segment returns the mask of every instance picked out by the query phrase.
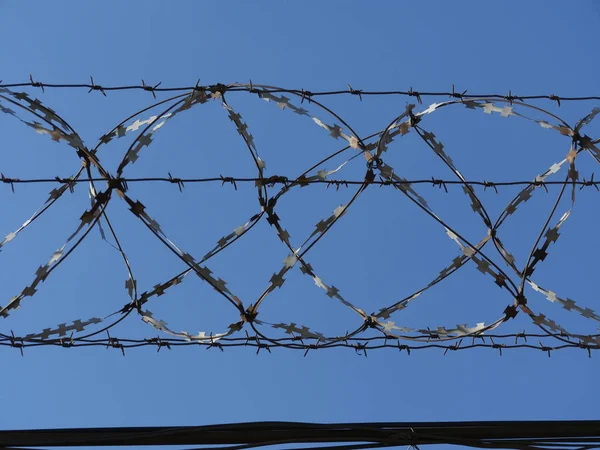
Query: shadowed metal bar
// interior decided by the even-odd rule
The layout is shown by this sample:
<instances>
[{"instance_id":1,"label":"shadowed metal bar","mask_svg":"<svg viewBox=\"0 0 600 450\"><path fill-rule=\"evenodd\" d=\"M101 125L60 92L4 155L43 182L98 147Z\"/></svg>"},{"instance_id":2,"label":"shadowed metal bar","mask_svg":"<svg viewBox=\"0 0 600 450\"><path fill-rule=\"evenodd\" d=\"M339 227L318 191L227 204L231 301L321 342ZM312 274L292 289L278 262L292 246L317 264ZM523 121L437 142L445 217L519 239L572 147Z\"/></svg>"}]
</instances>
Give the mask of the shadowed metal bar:
<instances>
[{"instance_id":1,"label":"shadowed metal bar","mask_svg":"<svg viewBox=\"0 0 600 450\"><path fill-rule=\"evenodd\" d=\"M9 430L0 431L0 447L50 447L187 445L203 446L210 445L247 445L260 446L275 443L372 443L384 446L409 446L433 444L451 444L478 447L509 448L531 448L548 445L559 448L589 448L600 447L600 421L526 421L476 422L355 423L325 424L290 422L260 422L194 426L162 427L81 428L67 429Z\"/></svg>"}]
</instances>

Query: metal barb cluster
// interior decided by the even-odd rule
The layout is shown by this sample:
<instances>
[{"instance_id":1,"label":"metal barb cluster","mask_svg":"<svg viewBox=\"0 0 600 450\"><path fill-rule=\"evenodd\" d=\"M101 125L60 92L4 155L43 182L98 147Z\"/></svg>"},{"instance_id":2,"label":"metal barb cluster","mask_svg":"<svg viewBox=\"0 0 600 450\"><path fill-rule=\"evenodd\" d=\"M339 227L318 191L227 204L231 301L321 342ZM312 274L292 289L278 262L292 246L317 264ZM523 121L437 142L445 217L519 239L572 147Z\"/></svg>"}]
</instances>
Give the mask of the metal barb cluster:
<instances>
[{"instance_id":1,"label":"metal barb cluster","mask_svg":"<svg viewBox=\"0 0 600 450\"><path fill-rule=\"evenodd\" d=\"M553 114L523 101L532 98L568 99L551 96L490 95L477 97L454 91L450 93L398 92L370 92L349 87L348 91L320 93L253 84L220 84L185 88L186 92L158 102L123 121L101 137L95 147L88 148L75 130L57 113L27 93L11 91L8 87L87 87L90 92L139 89L152 93L183 90L152 85L110 87L97 85L92 78L90 85L51 85L32 80L26 84L0 85L0 111L42 134L72 147L83 164L73 176L22 180L1 175L0 181L14 189L16 183L56 183L45 203L25 222L0 242L0 251L57 202L67 190L73 192L81 182L88 185L92 200L70 237L36 272L32 282L0 308L0 316L6 319L39 290L41 284L65 261L95 227L104 235L107 226L129 275L124 285L130 301L121 309L102 317L74 321L25 335L0 333L0 345L19 348L52 345L66 348L103 345L125 353L125 349L152 345L158 349L182 345L198 345L221 350L233 346L250 346L270 353L273 346L304 350L347 347L366 357L369 349L394 348L406 351L439 347L445 352L481 347L502 351L508 348L534 348L551 354L556 349L581 348L589 353L600 348L600 336L569 331L544 314L537 313L525 293L526 286L567 310L599 323L600 316L591 309L536 283L532 277L537 266L544 261L574 206L577 192L585 187L598 188L598 181L580 179L575 160L584 153L600 164L599 140L583 134L582 130L600 111L598 107L572 127ZM344 297L338 288L320 277L308 260L309 253L368 188L375 185L392 187L415 204L422 212L441 225L460 253L425 286L396 302L370 314ZM529 181L470 181L464 178L436 135L424 128L428 116L441 109L461 107L487 114L524 119L569 139L569 149L563 159ZM185 180L174 176L147 178L126 177L124 172L144 154L159 130L180 114L209 103L220 103L255 163L255 178L217 177ZM216 182L238 189L238 183L252 182L256 188L260 210L217 242L216 246L201 258L193 257L170 238L141 201L130 196L128 183L166 181L182 191L187 183ZM267 166L244 119L224 98L233 92L246 93L314 123L332 138L345 145L295 178L266 174ZM493 322L451 327L439 326L417 329L397 325L389 317L405 308L427 290L444 280L467 264L473 264L513 299ZM289 253L280 269L271 276L264 291L251 302L232 292L225 281L208 268L206 262L245 235L261 220L267 221ZM296 267L330 298L350 309L358 319L355 328L342 336L328 336L296 323L271 323L261 320L260 311L271 293L282 287L289 272ZM177 331L147 309L151 301L187 279L191 273L207 283L235 309L236 320L220 333ZM139 292L133 268L107 214L109 203L124 201L133 215L188 268L143 292ZM345 121L315 97L345 93L360 97L376 94L402 94L416 98L420 105L427 95L448 95L452 100L435 103L418 112L411 103L384 129L362 138ZM355 190L348 202L336 208L330 216L318 222L313 231L300 245L293 239L276 211L280 198L295 188L318 183ZM500 239L498 229L541 188L559 184L557 200L525 264L521 268ZM448 185L459 185L469 200L471 207L489 231L478 243L469 242L434 212L425 198L416 189L417 184L429 184L448 192ZM456 179L408 180L384 160L390 144L411 132L416 134L450 170ZM495 342L489 334L517 315L521 311L543 332L543 340L557 340L557 345ZM95 338L134 313L162 336L141 341L110 337ZM474 187L497 190L498 186L524 185L496 220L492 220ZM131 133L137 134L114 174L101 165L98 153L112 141ZM363 180L330 179L357 157L365 157L366 167ZM552 225L556 207L570 189L570 208ZM319 168L332 157L344 154L350 156L333 171ZM502 268L484 252L484 247L496 248L506 266ZM142 121L140 115L162 105L163 111ZM567 173L561 182L548 179L562 170ZM325 121L302 106L328 114ZM472 345L463 345L464 338L473 338ZM266 188L280 186L275 195ZM379 333L378 337L367 336L369 330ZM295 103L283 93L300 100ZM512 338L528 335L503 335ZM544 120L528 114L542 115Z\"/></svg>"}]
</instances>

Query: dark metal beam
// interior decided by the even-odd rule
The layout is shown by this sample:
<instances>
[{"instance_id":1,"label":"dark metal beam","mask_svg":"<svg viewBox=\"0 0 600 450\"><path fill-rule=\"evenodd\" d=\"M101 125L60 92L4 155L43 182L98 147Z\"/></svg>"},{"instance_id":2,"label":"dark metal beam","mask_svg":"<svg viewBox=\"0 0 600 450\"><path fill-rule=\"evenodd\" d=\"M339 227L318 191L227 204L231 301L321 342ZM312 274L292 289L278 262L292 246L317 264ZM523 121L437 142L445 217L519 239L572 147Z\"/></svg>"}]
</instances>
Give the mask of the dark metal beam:
<instances>
[{"instance_id":1,"label":"dark metal beam","mask_svg":"<svg viewBox=\"0 0 600 450\"><path fill-rule=\"evenodd\" d=\"M274 442L307 443L369 443L400 446L434 444L453 444L480 447L507 448L530 448L548 443L560 444L562 448L574 447L568 443L580 443L576 446L600 447L600 421L524 421L497 422L447 422L319 424L291 422L260 422L199 426L96 428L18 430L0 431L0 447L45 447L116 446L191 445L197 446L216 445L268 445Z\"/></svg>"}]
</instances>

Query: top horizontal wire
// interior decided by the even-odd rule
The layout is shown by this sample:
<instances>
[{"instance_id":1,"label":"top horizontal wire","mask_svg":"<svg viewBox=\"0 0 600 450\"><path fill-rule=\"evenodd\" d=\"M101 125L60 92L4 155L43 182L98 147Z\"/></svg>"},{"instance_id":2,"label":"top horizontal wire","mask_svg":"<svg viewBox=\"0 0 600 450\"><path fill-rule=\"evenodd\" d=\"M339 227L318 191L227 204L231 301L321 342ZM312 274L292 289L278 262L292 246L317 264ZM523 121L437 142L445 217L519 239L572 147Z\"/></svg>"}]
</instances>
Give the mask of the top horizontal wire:
<instances>
[{"instance_id":1,"label":"top horizontal wire","mask_svg":"<svg viewBox=\"0 0 600 450\"><path fill-rule=\"evenodd\" d=\"M348 84L348 89L325 91L312 91L303 89L261 88L262 91L267 91L271 93L290 93L300 95L308 100L312 97L321 96L344 95L357 95L361 101L363 96L385 96L394 95L414 97L420 102L421 97L448 97L458 99L480 98L482 97L509 100L547 100L556 101L559 107L561 101L581 101L600 100L600 96L591 95L585 96L561 96L554 94L544 94L520 95L514 94L509 90L507 94L468 93L468 90L457 91L453 85L451 91L417 91L410 88L406 90L373 91L353 88ZM3 84L0 79L0 88L8 88L27 87L40 88L43 92L45 88L76 89L88 89L88 93L98 91L105 95L110 91L119 91L138 90L147 91L153 94L157 92L180 92L194 90L229 92L242 91L254 91L251 80L249 86L237 85L227 85L219 83L208 85L200 85L173 87L161 86L162 82L152 85L148 85L143 80L141 85L127 85L109 86L96 84L91 76L90 83L48 83L36 81L30 75L30 81L26 82Z\"/></svg>"}]
</instances>

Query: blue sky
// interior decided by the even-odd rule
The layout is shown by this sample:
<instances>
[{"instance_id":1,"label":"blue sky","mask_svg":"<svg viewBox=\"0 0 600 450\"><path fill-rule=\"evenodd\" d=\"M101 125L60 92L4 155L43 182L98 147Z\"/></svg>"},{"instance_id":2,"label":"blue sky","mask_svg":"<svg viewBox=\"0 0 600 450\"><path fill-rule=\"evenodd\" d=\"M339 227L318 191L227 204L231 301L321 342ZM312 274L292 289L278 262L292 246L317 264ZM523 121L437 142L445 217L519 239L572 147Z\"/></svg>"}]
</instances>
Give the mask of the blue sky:
<instances>
[{"instance_id":1,"label":"blue sky","mask_svg":"<svg viewBox=\"0 0 600 450\"><path fill-rule=\"evenodd\" d=\"M469 92L598 95L596 46L600 6L588 0L567 7L563 2L341 2L102 2L28 3L0 1L0 36L3 40L0 79L7 83L36 79L46 82L88 82L90 74L103 85L158 83L177 85L248 82L314 90L344 89L347 84L366 90L405 89L447 91L454 85ZM596 418L598 359L579 351L555 352L550 359L543 352L511 351L501 357L489 350L458 352L423 351L409 356L392 351L371 352L367 359L347 350L302 353L282 350L256 355L248 349L207 350L192 348L157 352L152 349L131 350L125 358L116 349L29 349L23 359L17 350L2 349L4 389L0 392L0 428L23 428L202 424L257 420L338 421L394 421L564 419ZM395 191L370 188L310 255L309 261L351 301L371 312L400 299L435 277L459 252L442 228ZM569 142L564 137L513 117L507 119L454 107L430 114L422 125L443 140L445 149L468 179L531 179L567 155ZM105 315L129 301L122 285L127 275L118 255L95 231L24 306L0 324L0 331L25 334L88 315ZM225 111L215 102L196 109L166 125L142 159L124 172L130 176L255 176L255 166ZM259 210L253 186L187 185L183 193L168 185L132 185L130 194L143 202L175 241L192 254L203 255L222 237ZM271 174L293 176L341 146L310 122L246 94L233 94L226 99L245 118ZM589 189L578 192L577 204L562 236L536 274L539 283L596 310L597 274L593 251L599 244L593 225L598 219L598 193ZM418 327L494 321L513 300L470 264L394 317L396 324ZM66 196L0 254L2 304L31 281L31 274L71 233L89 202L84 185ZM48 89L34 94L66 119L89 146L124 118L154 101L148 92L100 93ZM271 228L264 222L208 264L246 303L252 302L288 254ZM70 176L81 164L70 146L53 142L7 116L0 118L0 170L9 177ZM356 315L330 299L297 271L261 306L263 320L301 323L320 331L342 333L358 324ZM220 331L235 319L235 310L196 277L150 306L177 329ZM108 210L133 265L140 289L148 289L184 267L117 201ZM280 215L297 242L309 235L314 226L353 194L312 185L282 197ZM353 97L325 99L362 137L383 128L407 106L405 97L357 99ZM391 145L385 159L405 178L452 177L414 133ZM536 198L502 228L502 239L523 262L555 197L538 193ZM487 231L457 186L447 195L435 187L419 187L433 209L476 242ZM16 229L45 199L50 186L18 186L14 195L7 186L0 188L0 236ZM530 290L532 307L586 333L598 332L595 326L564 311ZM573 124L597 105L591 102L562 105L538 103ZM510 187L480 197L495 218L518 190ZM113 334L156 335L155 331L132 315ZM113 171L128 147L119 140L104 148L101 159ZM505 330L534 330L528 317L521 313ZM595 169L593 159L583 155L577 169L587 178ZM362 160L340 175L358 179L365 173ZM598 122L585 129L590 136L598 136ZM570 207L564 200L559 215Z\"/></svg>"}]
</instances>

